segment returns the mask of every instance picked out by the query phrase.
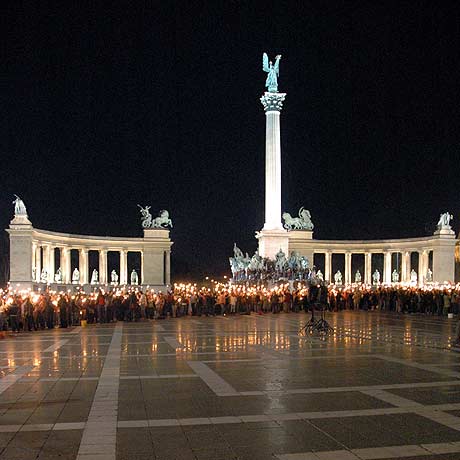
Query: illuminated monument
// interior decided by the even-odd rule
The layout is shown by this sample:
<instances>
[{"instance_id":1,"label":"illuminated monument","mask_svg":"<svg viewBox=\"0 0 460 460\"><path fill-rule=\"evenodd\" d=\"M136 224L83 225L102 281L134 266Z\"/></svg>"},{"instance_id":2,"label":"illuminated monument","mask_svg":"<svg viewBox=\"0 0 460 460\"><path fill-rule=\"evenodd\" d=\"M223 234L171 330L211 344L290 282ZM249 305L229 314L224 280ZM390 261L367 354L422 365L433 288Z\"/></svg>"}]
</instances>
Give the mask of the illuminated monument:
<instances>
[{"instance_id":1,"label":"illuminated monument","mask_svg":"<svg viewBox=\"0 0 460 460\"><path fill-rule=\"evenodd\" d=\"M323 273L326 280L331 281L335 272L343 271L345 284L352 283L360 269L364 272L363 283L372 284L372 272L382 271L383 275L382 283L391 284L396 275L401 282L414 282L416 272L418 283L433 282L455 282L455 258L456 246L460 261L460 243L450 225L451 215L447 212L441 215L436 229L432 235L419 238L376 240L313 240L313 225L310 212L302 207L299 212L299 217L292 217L287 211L282 214L281 201L281 165L280 116L286 93L278 92L278 83L280 55L276 56L274 63L268 61L268 57L264 52L263 59L263 70L268 73L266 84L267 90L260 99L265 110L266 124L265 163L265 222L261 231L256 232L259 246L257 256L274 260L279 252L289 255L293 254L308 259L311 267L314 263ZM282 215L284 220L284 226L281 220Z\"/></svg>"}]
</instances>

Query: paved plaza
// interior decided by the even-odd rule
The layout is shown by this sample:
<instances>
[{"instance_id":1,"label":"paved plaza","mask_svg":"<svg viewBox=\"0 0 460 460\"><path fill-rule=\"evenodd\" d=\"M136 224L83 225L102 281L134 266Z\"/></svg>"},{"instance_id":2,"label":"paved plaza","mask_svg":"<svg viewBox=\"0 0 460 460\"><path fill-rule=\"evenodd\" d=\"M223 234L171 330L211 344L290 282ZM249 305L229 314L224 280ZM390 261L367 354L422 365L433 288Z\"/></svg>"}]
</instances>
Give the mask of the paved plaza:
<instances>
[{"instance_id":1,"label":"paved plaza","mask_svg":"<svg viewBox=\"0 0 460 460\"><path fill-rule=\"evenodd\" d=\"M308 318L305 314L256 315L231 317L190 317L151 322L121 323L10 335L0 342L0 459L163 460L276 459L280 460L417 459L460 459L460 354L447 348L455 327L455 321L434 317L401 316L371 312L343 312L327 315L337 334L324 339L316 335L299 336L298 331Z\"/></svg>"}]
</instances>

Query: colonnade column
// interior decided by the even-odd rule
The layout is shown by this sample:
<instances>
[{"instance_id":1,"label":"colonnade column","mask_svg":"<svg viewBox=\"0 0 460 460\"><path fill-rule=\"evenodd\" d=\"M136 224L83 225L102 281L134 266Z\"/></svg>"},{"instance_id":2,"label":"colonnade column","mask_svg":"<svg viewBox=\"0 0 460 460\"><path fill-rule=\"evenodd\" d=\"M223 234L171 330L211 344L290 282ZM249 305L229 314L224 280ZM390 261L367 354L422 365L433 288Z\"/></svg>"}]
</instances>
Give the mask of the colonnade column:
<instances>
[{"instance_id":1,"label":"colonnade column","mask_svg":"<svg viewBox=\"0 0 460 460\"><path fill-rule=\"evenodd\" d=\"M345 284L351 284L352 280L352 269L351 264L352 266L352 253L345 253Z\"/></svg>"},{"instance_id":2,"label":"colonnade column","mask_svg":"<svg viewBox=\"0 0 460 460\"><path fill-rule=\"evenodd\" d=\"M141 267L140 280L139 284L144 284L144 251L140 251L141 263Z\"/></svg>"},{"instance_id":3,"label":"colonnade column","mask_svg":"<svg viewBox=\"0 0 460 460\"><path fill-rule=\"evenodd\" d=\"M38 281L40 280L41 270L41 246L38 244L36 248L36 281Z\"/></svg>"},{"instance_id":4,"label":"colonnade column","mask_svg":"<svg viewBox=\"0 0 460 460\"><path fill-rule=\"evenodd\" d=\"M49 246L48 263L48 281L50 282L54 282L55 268L55 250L54 246Z\"/></svg>"},{"instance_id":5,"label":"colonnade column","mask_svg":"<svg viewBox=\"0 0 460 460\"><path fill-rule=\"evenodd\" d=\"M332 253L330 252L326 252L325 255L325 274L324 274L326 281L331 282L332 261Z\"/></svg>"},{"instance_id":6,"label":"colonnade column","mask_svg":"<svg viewBox=\"0 0 460 460\"><path fill-rule=\"evenodd\" d=\"M427 250L422 250L424 251L419 252L419 264L418 279L420 284L423 284L425 281L429 263L428 252Z\"/></svg>"},{"instance_id":7,"label":"colonnade column","mask_svg":"<svg viewBox=\"0 0 460 460\"><path fill-rule=\"evenodd\" d=\"M36 243L32 243L32 281L34 281L36 280L36 276L34 276L34 270L36 270Z\"/></svg>"},{"instance_id":8,"label":"colonnade column","mask_svg":"<svg viewBox=\"0 0 460 460\"><path fill-rule=\"evenodd\" d=\"M99 280L100 284L107 284L107 250L99 250Z\"/></svg>"},{"instance_id":9,"label":"colonnade column","mask_svg":"<svg viewBox=\"0 0 460 460\"><path fill-rule=\"evenodd\" d=\"M70 284L72 281L72 277L70 272L71 268L70 253L70 249L64 246L61 250L61 256L63 283L66 284Z\"/></svg>"},{"instance_id":10,"label":"colonnade column","mask_svg":"<svg viewBox=\"0 0 460 460\"><path fill-rule=\"evenodd\" d=\"M406 251L404 251L403 253L402 251L401 268L401 280L402 282L406 282L410 281L410 252Z\"/></svg>"},{"instance_id":11,"label":"colonnade column","mask_svg":"<svg viewBox=\"0 0 460 460\"><path fill-rule=\"evenodd\" d=\"M125 250L121 250L120 253L120 284L127 284L127 251Z\"/></svg>"},{"instance_id":12,"label":"colonnade column","mask_svg":"<svg viewBox=\"0 0 460 460\"><path fill-rule=\"evenodd\" d=\"M49 274L50 268L50 246L46 244L43 248L43 269L45 270L46 274L46 280L49 281L50 279L50 272Z\"/></svg>"},{"instance_id":13,"label":"colonnade column","mask_svg":"<svg viewBox=\"0 0 460 460\"><path fill-rule=\"evenodd\" d=\"M365 284L371 284L372 280L372 253L365 253L364 270L365 271L364 278Z\"/></svg>"},{"instance_id":14,"label":"colonnade column","mask_svg":"<svg viewBox=\"0 0 460 460\"><path fill-rule=\"evenodd\" d=\"M82 248L79 252L79 261L80 283L83 284L88 284L88 273L89 269L88 264L88 249Z\"/></svg>"},{"instance_id":15,"label":"colonnade column","mask_svg":"<svg viewBox=\"0 0 460 460\"><path fill-rule=\"evenodd\" d=\"M386 251L385 253L384 251L384 267L383 280L384 284L390 284L391 282L392 254L390 251Z\"/></svg>"}]
</instances>

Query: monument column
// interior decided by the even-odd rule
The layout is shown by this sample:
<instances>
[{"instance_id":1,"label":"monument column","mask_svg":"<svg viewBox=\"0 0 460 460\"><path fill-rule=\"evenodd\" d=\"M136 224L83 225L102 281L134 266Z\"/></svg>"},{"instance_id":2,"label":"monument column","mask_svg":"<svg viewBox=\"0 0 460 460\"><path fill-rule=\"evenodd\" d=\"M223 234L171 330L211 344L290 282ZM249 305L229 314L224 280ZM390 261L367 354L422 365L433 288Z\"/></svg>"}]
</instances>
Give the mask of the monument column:
<instances>
[{"instance_id":1,"label":"monument column","mask_svg":"<svg viewBox=\"0 0 460 460\"><path fill-rule=\"evenodd\" d=\"M345 253L345 284L351 284L352 280L352 253Z\"/></svg>"},{"instance_id":2,"label":"monument column","mask_svg":"<svg viewBox=\"0 0 460 460\"><path fill-rule=\"evenodd\" d=\"M79 252L79 264L80 280L80 284L88 284L88 269L89 271L88 262L88 249L82 248Z\"/></svg>"},{"instance_id":3,"label":"monument column","mask_svg":"<svg viewBox=\"0 0 460 460\"><path fill-rule=\"evenodd\" d=\"M120 284L127 284L127 250L121 250L120 253Z\"/></svg>"},{"instance_id":4,"label":"monument column","mask_svg":"<svg viewBox=\"0 0 460 460\"><path fill-rule=\"evenodd\" d=\"M107 284L107 250L99 250L99 283L102 284Z\"/></svg>"},{"instance_id":5,"label":"monument column","mask_svg":"<svg viewBox=\"0 0 460 460\"><path fill-rule=\"evenodd\" d=\"M266 92L260 99L264 107L266 118L265 168L265 222L262 231L256 235L259 240L259 252L262 257L267 257L274 259L276 254L281 249L286 255L288 252L288 235L281 222L281 156L280 133L280 114L286 93L270 92Z\"/></svg>"},{"instance_id":6,"label":"monument column","mask_svg":"<svg viewBox=\"0 0 460 460\"><path fill-rule=\"evenodd\" d=\"M383 280L384 284L391 284L391 275L392 269L391 271L392 265L392 255L390 251L386 251L385 253L384 251L384 269Z\"/></svg>"},{"instance_id":7,"label":"monument column","mask_svg":"<svg viewBox=\"0 0 460 460\"><path fill-rule=\"evenodd\" d=\"M372 253L365 253L365 259L364 268L365 274L364 278L365 284L371 284L372 282Z\"/></svg>"}]
</instances>

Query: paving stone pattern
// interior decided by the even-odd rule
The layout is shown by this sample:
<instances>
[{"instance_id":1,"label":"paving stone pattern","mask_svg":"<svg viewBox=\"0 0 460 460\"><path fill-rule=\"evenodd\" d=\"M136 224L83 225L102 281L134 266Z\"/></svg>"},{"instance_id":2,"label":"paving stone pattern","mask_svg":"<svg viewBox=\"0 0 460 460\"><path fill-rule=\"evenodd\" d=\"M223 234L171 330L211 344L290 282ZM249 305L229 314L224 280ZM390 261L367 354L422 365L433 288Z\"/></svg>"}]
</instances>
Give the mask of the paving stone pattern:
<instances>
[{"instance_id":1,"label":"paving stone pattern","mask_svg":"<svg viewBox=\"0 0 460 460\"><path fill-rule=\"evenodd\" d=\"M207 318L200 317L133 323L122 323L9 335L0 342L0 460L268 460L328 460L415 459L460 460L460 354L449 346L456 324L455 320L433 317L407 316L374 312L341 312L327 315L336 332L328 337L298 335L299 328L310 318L302 313Z\"/></svg>"}]
</instances>

